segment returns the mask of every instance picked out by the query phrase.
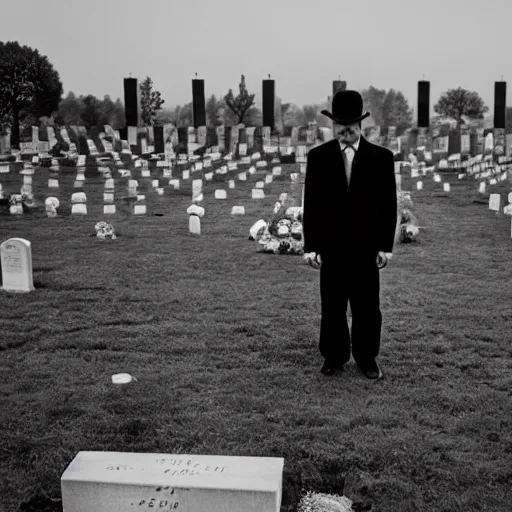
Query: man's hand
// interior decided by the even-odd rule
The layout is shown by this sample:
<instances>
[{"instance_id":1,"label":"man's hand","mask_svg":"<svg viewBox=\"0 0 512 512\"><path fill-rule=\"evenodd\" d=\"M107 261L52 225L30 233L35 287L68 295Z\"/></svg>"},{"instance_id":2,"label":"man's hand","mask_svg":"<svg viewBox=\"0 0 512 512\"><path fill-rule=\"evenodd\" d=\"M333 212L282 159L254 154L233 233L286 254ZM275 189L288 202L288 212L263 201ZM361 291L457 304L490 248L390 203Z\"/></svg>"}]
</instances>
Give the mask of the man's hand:
<instances>
[{"instance_id":1,"label":"man's hand","mask_svg":"<svg viewBox=\"0 0 512 512\"><path fill-rule=\"evenodd\" d=\"M321 258L320 254L313 252L309 252L311 253L305 253L304 256L304 260L312 267L316 269L319 269L321 265Z\"/></svg>"},{"instance_id":2,"label":"man's hand","mask_svg":"<svg viewBox=\"0 0 512 512\"><path fill-rule=\"evenodd\" d=\"M379 270L387 266L388 262L388 257L387 257L385 252L381 251L379 251L377 257L377 266Z\"/></svg>"}]
</instances>

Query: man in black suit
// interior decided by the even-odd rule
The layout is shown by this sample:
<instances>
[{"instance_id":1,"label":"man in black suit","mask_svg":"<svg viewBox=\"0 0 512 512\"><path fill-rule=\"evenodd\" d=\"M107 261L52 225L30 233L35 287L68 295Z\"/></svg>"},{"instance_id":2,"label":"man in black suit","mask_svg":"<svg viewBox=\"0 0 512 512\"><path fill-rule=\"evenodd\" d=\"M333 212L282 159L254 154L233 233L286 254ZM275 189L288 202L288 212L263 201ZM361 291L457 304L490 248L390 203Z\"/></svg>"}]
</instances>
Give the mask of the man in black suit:
<instances>
[{"instance_id":1,"label":"man in black suit","mask_svg":"<svg viewBox=\"0 0 512 512\"><path fill-rule=\"evenodd\" d=\"M379 354L382 319L380 308L380 281L379 270L385 267L392 255L397 219L397 201L393 154L390 150L370 143L361 134L361 121L371 114L363 111L362 97L355 91L337 91L332 102L332 114L324 109L321 113L334 120L334 139L310 150L308 155L304 194L303 229L305 259L315 268L320 268L321 321L319 349L325 360L321 370L326 375L331 375L350 360L351 348L354 360L366 377L374 380L383 376L376 359ZM346 315L349 300L352 313L352 331L350 336Z\"/></svg>"}]
</instances>

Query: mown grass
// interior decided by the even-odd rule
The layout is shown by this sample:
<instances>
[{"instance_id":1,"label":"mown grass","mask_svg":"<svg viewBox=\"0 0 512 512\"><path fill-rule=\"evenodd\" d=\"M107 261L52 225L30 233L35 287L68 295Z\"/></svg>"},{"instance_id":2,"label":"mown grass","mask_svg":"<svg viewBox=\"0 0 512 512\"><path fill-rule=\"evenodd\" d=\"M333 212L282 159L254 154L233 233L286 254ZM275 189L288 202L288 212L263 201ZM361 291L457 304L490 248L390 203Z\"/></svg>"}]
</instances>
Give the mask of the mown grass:
<instances>
[{"instance_id":1,"label":"mown grass","mask_svg":"<svg viewBox=\"0 0 512 512\"><path fill-rule=\"evenodd\" d=\"M79 450L91 450L285 457L282 512L295 510L302 489L343 494L372 504L375 511L509 511L512 500L511 358L512 248L509 218L489 211L480 200L475 180L452 180L452 193L442 193L442 185L427 179L423 191L414 191L416 179L404 177L402 188L411 190L415 209L423 230L416 244L396 246L391 265L381 272L383 332L380 361L385 377L379 382L367 381L350 362L343 373L327 379L319 371L322 362L317 345L320 316L318 272L304 265L300 257L262 255L248 238L249 228L258 218L268 218L278 194L290 188L286 177L276 179L263 200L251 201L250 190L262 171L228 191L228 201L215 201L213 191L220 183L206 183L201 237L189 237L186 209L190 203L190 183L161 197L151 190L149 179L138 179L148 198L148 216L131 218L125 211L109 217L120 237L114 241L100 241L93 237L95 223L102 219L102 179L91 172L85 184L89 214L85 217L69 216L74 170L62 172L60 197L63 216L47 220L42 207L22 217L0 216L0 240L18 236L32 241L35 292L23 295L0 293L0 363L2 379L0 390L0 511L28 510L27 501L38 496L56 500L48 510L60 510L60 476ZM118 388L111 383L112 373L129 372L138 381ZM46 169L33 179L36 198L46 197ZM246 205L245 217L229 216L233 204ZM5 190L19 175L0 175Z\"/></svg>"}]
</instances>

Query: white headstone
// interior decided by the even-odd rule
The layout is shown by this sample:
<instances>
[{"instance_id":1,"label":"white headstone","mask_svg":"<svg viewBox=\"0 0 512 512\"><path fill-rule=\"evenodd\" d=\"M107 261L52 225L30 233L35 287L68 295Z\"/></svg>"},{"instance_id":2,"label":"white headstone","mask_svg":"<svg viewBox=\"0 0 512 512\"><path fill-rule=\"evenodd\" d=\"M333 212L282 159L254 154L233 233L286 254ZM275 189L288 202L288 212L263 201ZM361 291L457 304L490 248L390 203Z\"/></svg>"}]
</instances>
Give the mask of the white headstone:
<instances>
[{"instance_id":1,"label":"white headstone","mask_svg":"<svg viewBox=\"0 0 512 512\"><path fill-rule=\"evenodd\" d=\"M242 172L238 174L238 177L240 181L247 181L247 177L246 172Z\"/></svg>"},{"instance_id":2,"label":"white headstone","mask_svg":"<svg viewBox=\"0 0 512 512\"><path fill-rule=\"evenodd\" d=\"M271 184L273 180L273 176L272 175L269 175L265 176L265 183L267 184Z\"/></svg>"},{"instance_id":3,"label":"white headstone","mask_svg":"<svg viewBox=\"0 0 512 512\"><path fill-rule=\"evenodd\" d=\"M255 188L258 189L263 189L265 184L265 182L263 181L259 181L255 183Z\"/></svg>"},{"instance_id":4,"label":"white headstone","mask_svg":"<svg viewBox=\"0 0 512 512\"><path fill-rule=\"evenodd\" d=\"M147 209L145 204L135 204L134 207L134 215L143 215L147 213Z\"/></svg>"},{"instance_id":5,"label":"white headstone","mask_svg":"<svg viewBox=\"0 0 512 512\"><path fill-rule=\"evenodd\" d=\"M2 289L6 291L21 292L29 292L35 290L33 283L33 278L31 242L22 238L12 238L7 240L0 245L0 251L2 275L3 284Z\"/></svg>"},{"instance_id":6,"label":"white headstone","mask_svg":"<svg viewBox=\"0 0 512 512\"><path fill-rule=\"evenodd\" d=\"M262 199L265 197L264 192L263 190L258 188L259 189L252 189L252 199Z\"/></svg>"},{"instance_id":7,"label":"white headstone","mask_svg":"<svg viewBox=\"0 0 512 512\"><path fill-rule=\"evenodd\" d=\"M437 182L441 182L441 176L437 174L434 174L434 181Z\"/></svg>"},{"instance_id":8,"label":"white headstone","mask_svg":"<svg viewBox=\"0 0 512 512\"><path fill-rule=\"evenodd\" d=\"M492 210L500 212L500 203L501 198L500 194L490 194L489 199L489 209Z\"/></svg>"},{"instance_id":9,"label":"white headstone","mask_svg":"<svg viewBox=\"0 0 512 512\"><path fill-rule=\"evenodd\" d=\"M480 182L479 187L479 193L483 193L482 194L486 192L486 186L485 182Z\"/></svg>"},{"instance_id":10,"label":"white headstone","mask_svg":"<svg viewBox=\"0 0 512 512\"><path fill-rule=\"evenodd\" d=\"M103 213L106 214L115 214L116 212L116 206L113 204L105 204L103 209Z\"/></svg>"},{"instance_id":11,"label":"white headstone","mask_svg":"<svg viewBox=\"0 0 512 512\"><path fill-rule=\"evenodd\" d=\"M417 190L422 190L423 188L423 183L422 181L418 181L417 184Z\"/></svg>"},{"instance_id":12,"label":"white headstone","mask_svg":"<svg viewBox=\"0 0 512 512\"><path fill-rule=\"evenodd\" d=\"M230 180L229 179L228 184L229 189L234 189L235 187L235 182L234 180Z\"/></svg>"},{"instance_id":13,"label":"white headstone","mask_svg":"<svg viewBox=\"0 0 512 512\"><path fill-rule=\"evenodd\" d=\"M169 185L173 187L175 190L179 189L179 185L180 185L179 179L172 179L170 180L169 181Z\"/></svg>"},{"instance_id":14,"label":"white headstone","mask_svg":"<svg viewBox=\"0 0 512 512\"><path fill-rule=\"evenodd\" d=\"M85 193L83 192L75 192L77 193L73 193L71 197L71 202L74 203L85 203L87 202L87 198Z\"/></svg>"},{"instance_id":15,"label":"white headstone","mask_svg":"<svg viewBox=\"0 0 512 512\"><path fill-rule=\"evenodd\" d=\"M232 209L231 214L234 215L244 215L245 213L245 207L243 206L233 206Z\"/></svg>"},{"instance_id":16,"label":"white headstone","mask_svg":"<svg viewBox=\"0 0 512 512\"><path fill-rule=\"evenodd\" d=\"M66 469L61 478L61 489L63 512L122 512L130 510L149 510L197 512L279 512L281 505L284 458L204 455L141 453L90 452L79 452Z\"/></svg>"},{"instance_id":17,"label":"white headstone","mask_svg":"<svg viewBox=\"0 0 512 512\"><path fill-rule=\"evenodd\" d=\"M104 198L104 202L107 203L113 203L114 201L114 193L105 193L103 194Z\"/></svg>"},{"instance_id":18,"label":"white headstone","mask_svg":"<svg viewBox=\"0 0 512 512\"><path fill-rule=\"evenodd\" d=\"M162 187L158 187L155 189L158 195L164 195L164 189Z\"/></svg>"},{"instance_id":19,"label":"white headstone","mask_svg":"<svg viewBox=\"0 0 512 512\"><path fill-rule=\"evenodd\" d=\"M87 205L83 203L75 203L77 204L73 204L72 207L71 213L73 214L86 215L87 213Z\"/></svg>"},{"instance_id":20,"label":"white headstone","mask_svg":"<svg viewBox=\"0 0 512 512\"><path fill-rule=\"evenodd\" d=\"M444 192L450 192L450 185L449 183L445 183L444 182L443 187Z\"/></svg>"},{"instance_id":21,"label":"white headstone","mask_svg":"<svg viewBox=\"0 0 512 512\"><path fill-rule=\"evenodd\" d=\"M141 177L146 178L152 177L151 176L151 171L147 169L145 169L141 171Z\"/></svg>"},{"instance_id":22,"label":"white headstone","mask_svg":"<svg viewBox=\"0 0 512 512\"><path fill-rule=\"evenodd\" d=\"M182 174L182 179L184 179L185 180L190 178L190 171L188 170L184 170Z\"/></svg>"},{"instance_id":23,"label":"white headstone","mask_svg":"<svg viewBox=\"0 0 512 512\"><path fill-rule=\"evenodd\" d=\"M115 183L113 178L110 178L105 180L104 188L107 189L114 189L115 187Z\"/></svg>"},{"instance_id":24,"label":"white headstone","mask_svg":"<svg viewBox=\"0 0 512 512\"><path fill-rule=\"evenodd\" d=\"M215 190L215 199L225 199L227 198L227 194L226 190L225 190L217 189L219 190Z\"/></svg>"},{"instance_id":25,"label":"white headstone","mask_svg":"<svg viewBox=\"0 0 512 512\"><path fill-rule=\"evenodd\" d=\"M189 218L189 233L193 235L200 235L201 233L201 224L199 216L195 215L190 215Z\"/></svg>"},{"instance_id":26,"label":"white headstone","mask_svg":"<svg viewBox=\"0 0 512 512\"><path fill-rule=\"evenodd\" d=\"M281 175L282 173L282 168L278 166L279 167L274 167L272 170L272 175L277 176Z\"/></svg>"}]
</instances>

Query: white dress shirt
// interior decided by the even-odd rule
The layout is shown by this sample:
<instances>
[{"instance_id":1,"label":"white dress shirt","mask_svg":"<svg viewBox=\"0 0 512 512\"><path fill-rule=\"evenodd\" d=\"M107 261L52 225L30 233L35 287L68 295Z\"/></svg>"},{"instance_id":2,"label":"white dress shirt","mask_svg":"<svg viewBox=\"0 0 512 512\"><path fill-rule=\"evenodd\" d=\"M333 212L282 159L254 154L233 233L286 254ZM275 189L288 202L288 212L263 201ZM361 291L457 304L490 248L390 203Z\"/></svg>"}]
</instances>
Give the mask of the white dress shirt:
<instances>
[{"instance_id":1,"label":"white dress shirt","mask_svg":"<svg viewBox=\"0 0 512 512\"><path fill-rule=\"evenodd\" d=\"M346 173L347 177L347 182L349 185L351 177L352 166L355 155L354 150L349 146L341 142L340 143L340 147L344 156L345 168ZM356 142L352 144L356 151L357 151L359 147L360 137ZM391 260L393 253L385 253L388 260Z\"/></svg>"}]
</instances>

